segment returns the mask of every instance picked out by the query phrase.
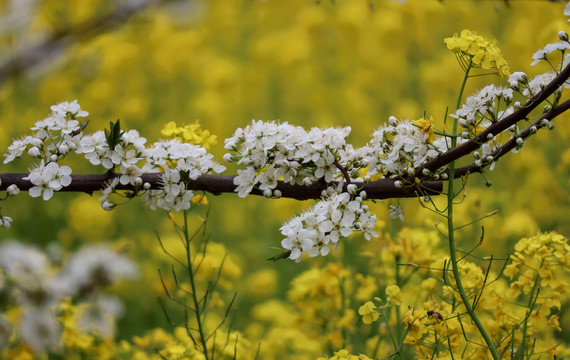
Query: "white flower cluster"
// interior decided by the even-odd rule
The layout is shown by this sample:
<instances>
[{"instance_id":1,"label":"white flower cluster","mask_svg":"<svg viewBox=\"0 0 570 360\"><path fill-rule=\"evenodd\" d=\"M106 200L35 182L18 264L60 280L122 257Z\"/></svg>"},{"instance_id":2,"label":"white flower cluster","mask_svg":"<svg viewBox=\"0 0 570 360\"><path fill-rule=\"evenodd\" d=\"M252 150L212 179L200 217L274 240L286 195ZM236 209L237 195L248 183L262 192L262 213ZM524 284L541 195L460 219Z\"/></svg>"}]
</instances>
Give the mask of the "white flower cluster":
<instances>
[{"instance_id":1,"label":"white flower cluster","mask_svg":"<svg viewBox=\"0 0 570 360\"><path fill-rule=\"evenodd\" d=\"M122 135L118 144L112 149L110 149L103 131L99 131L93 134L85 135L81 138L80 145L76 153L84 154L85 158L90 161L93 165L100 165L109 170L119 167L120 178L119 182L122 184L130 184L134 185L136 180L143 172L136 164L144 159L145 144L147 140L139 135L136 130L129 130Z\"/></svg>"},{"instance_id":2,"label":"white flower cluster","mask_svg":"<svg viewBox=\"0 0 570 360\"><path fill-rule=\"evenodd\" d=\"M566 40L553 43L547 44L544 48L537 51L532 56L534 60L530 65L535 65L542 61L547 60L549 55L555 51L559 51L563 52L570 49L570 43L568 40L568 36L566 33ZM560 35L564 36L561 33Z\"/></svg>"},{"instance_id":3,"label":"white flower cluster","mask_svg":"<svg viewBox=\"0 0 570 360\"><path fill-rule=\"evenodd\" d=\"M351 173L359 166L354 156L349 164L346 160L353 152L352 146L347 145L346 138L351 131L351 127L322 129L314 128L307 132L301 127L290 125L286 123L254 121L244 129L238 128L232 137L225 140L225 148L231 152L224 155L224 160L231 162L236 160L238 164L242 164L247 168L238 170L238 175L233 179L239 196L246 197L256 185L263 191L275 189L278 178L283 178L286 183L308 185L313 184L322 179L327 183L344 176L334 163L338 163Z\"/></svg>"},{"instance_id":4,"label":"white flower cluster","mask_svg":"<svg viewBox=\"0 0 570 360\"><path fill-rule=\"evenodd\" d=\"M461 127L475 131L477 133L476 129L480 126L484 128L493 123L512 113L515 110L509 106L513 101L513 90L496 86L492 84L485 87L476 93L467 98L464 105L450 117L457 118ZM503 107L499 106L502 99L507 107L505 110L499 110Z\"/></svg>"},{"instance_id":5,"label":"white flower cluster","mask_svg":"<svg viewBox=\"0 0 570 360\"><path fill-rule=\"evenodd\" d=\"M384 125L377 129L373 134L373 138L365 148L366 155L365 158L369 165L368 175L381 174L387 174L403 176L407 173L413 174L415 168L429 160L448 150L451 142L442 137L436 136L430 138L429 133L424 131L409 120L399 120L392 116L389 120L389 124Z\"/></svg>"},{"instance_id":6,"label":"white flower cluster","mask_svg":"<svg viewBox=\"0 0 570 360\"><path fill-rule=\"evenodd\" d=\"M368 206L363 204L364 192L359 196L352 196L346 192L340 193L334 192L318 202L314 206L298 216L293 218L283 225L280 229L285 238L281 243L284 249L290 251L289 258L298 262L301 260L301 255L307 253L310 258L320 255L325 256L329 253L331 248L337 246L340 238L345 238L357 231L362 231L367 239L378 236L375 229L376 216L370 214Z\"/></svg>"},{"instance_id":7,"label":"white flower cluster","mask_svg":"<svg viewBox=\"0 0 570 360\"><path fill-rule=\"evenodd\" d=\"M57 318L61 302L70 297L83 309L78 326L85 332L93 332L106 337L113 336L115 322L120 310L120 302L116 298L102 293L103 289L123 279L135 278L138 274L137 267L131 260L102 245L89 245L70 255L64 267L56 269L47 255L34 247L14 241L7 241L0 244L0 294L2 298L9 299L18 305L21 318L15 321L20 325L17 331L22 340L34 351L55 350L60 343L61 329L60 322ZM13 326L7 316L0 312L0 325L10 333ZM2 340L0 335L0 345Z\"/></svg>"},{"instance_id":8,"label":"white flower cluster","mask_svg":"<svg viewBox=\"0 0 570 360\"><path fill-rule=\"evenodd\" d=\"M23 155L25 151L34 158L40 159L40 163L30 170L30 175L24 178L34 185L28 193L33 197L42 196L44 200L50 199L55 191L60 190L71 183L71 175L72 169L68 166L61 166L56 162L61 161L70 150L82 155L94 165L101 165L107 170L115 172L117 175L104 190L101 198L103 209L110 210L116 205L107 199L119 184L129 184L142 189L141 194L145 195L147 204L153 209L180 210L189 208L193 192L186 189L185 180L194 180L209 172L221 173L226 169L213 160L213 156L201 146L183 143L178 140L161 141L154 143L150 148L145 147L147 140L135 130L121 132L116 144L110 148L106 132L100 131L90 134L84 134L77 118L87 116L88 112L81 110L77 101L60 103L51 107L52 113L47 119L36 122L33 135L14 141L9 147L3 163L8 163ZM158 172L165 169L163 178L164 190L150 190L150 184L143 184L142 174L153 171ZM3 216L1 225L9 228L11 219ZM8 195L16 195L19 190L13 187L8 189Z\"/></svg>"},{"instance_id":9,"label":"white flower cluster","mask_svg":"<svg viewBox=\"0 0 570 360\"><path fill-rule=\"evenodd\" d=\"M194 195L192 191L187 189L184 181L188 179L195 180L208 172L222 173L226 168L214 161L213 155L208 153L204 147L187 143L183 143L176 139L166 141L161 141L154 143L152 147L145 150L144 154L147 163L143 168L144 172L165 170L162 179L164 190L148 190L145 196L147 204L153 211L159 208L167 210L173 209L178 210L187 210L190 206L190 201Z\"/></svg>"},{"instance_id":10,"label":"white flower cluster","mask_svg":"<svg viewBox=\"0 0 570 360\"><path fill-rule=\"evenodd\" d=\"M71 183L71 168L68 166L60 166L55 162L50 162L46 165L42 159L40 163L36 168L31 170L28 176L23 178L25 180L30 180L34 186L29 191L29 195L32 197L37 197L42 196L44 200L48 200L52 197L54 192L62 189L62 187L67 186Z\"/></svg>"},{"instance_id":11,"label":"white flower cluster","mask_svg":"<svg viewBox=\"0 0 570 360\"><path fill-rule=\"evenodd\" d=\"M29 136L13 141L5 155L4 164L8 163L21 156L26 150L30 156L43 160L46 164L49 162L55 162L63 158L70 151L76 150L79 144L81 129L80 122L75 119L88 116L88 112L81 110L76 100L72 102L65 102L51 106L52 113L46 118L36 122L34 127L30 128L34 131L33 135Z\"/></svg>"}]
</instances>

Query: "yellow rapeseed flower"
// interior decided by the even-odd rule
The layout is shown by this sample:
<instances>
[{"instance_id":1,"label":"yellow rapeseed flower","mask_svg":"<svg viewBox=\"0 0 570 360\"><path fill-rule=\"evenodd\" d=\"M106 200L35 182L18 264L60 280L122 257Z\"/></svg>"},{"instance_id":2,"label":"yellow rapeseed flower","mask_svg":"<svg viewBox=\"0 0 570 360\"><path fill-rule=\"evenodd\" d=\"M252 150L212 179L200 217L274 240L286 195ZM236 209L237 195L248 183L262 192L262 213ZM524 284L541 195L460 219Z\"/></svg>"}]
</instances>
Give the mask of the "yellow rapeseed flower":
<instances>
[{"instance_id":1,"label":"yellow rapeseed flower","mask_svg":"<svg viewBox=\"0 0 570 360\"><path fill-rule=\"evenodd\" d=\"M366 324L370 324L378 319L380 314L377 310L376 306L374 305L372 301L367 301L364 305L359 308L359 313L362 317L363 322Z\"/></svg>"},{"instance_id":2,"label":"yellow rapeseed flower","mask_svg":"<svg viewBox=\"0 0 570 360\"><path fill-rule=\"evenodd\" d=\"M402 303L402 298L401 294L400 289L397 285L391 285L387 287L385 291L388 298L391 303L399 307Z\"/></svg>"},{"instance_id":3,"label":"yellow rapeseed flower","mask_svg":"<svg viewBox=\"0 0 570 360\"><path fill-rule=\"evenodd\" d=\"M467 57L472 64L483 69L495 69L500 77L506 77L510 75L508 64L502 55L500 50L496 45L494 40L490 41L479 35L469 30L463 30L460 36L456 34L452 37L444 39L448 49L462 56Z\"/></svg>"},{"instance_id":4,"label":"yellow rapeseed flower","mask_svg":"<svg viewBox=\"0 0 570 360\"><path fill-rule=\"evenodd\" d=\"M433 141L433 136L435 131L435 127L433 119L430 115L429 119L421 118L420 119L413 122L414 124L420 128L422 132L426 134L426 141L431 144Z\"/></svg>"},{"instance_id":5,"label":"yellow rapeseed flower","mask_svg":"<svg viewBox=\"0 0 570 360\"><path fill-rule=\"evenodd\" d=\"M217 144L217 135L211 135L209 130L203 129L197 120L195 123L179 126L173 121L168 122L161 131L161 134L170 138L177 139L183 142L187 142L196 145L201 145L207 150L209 150L211 146Z\"/></svg>"}]
</instances>

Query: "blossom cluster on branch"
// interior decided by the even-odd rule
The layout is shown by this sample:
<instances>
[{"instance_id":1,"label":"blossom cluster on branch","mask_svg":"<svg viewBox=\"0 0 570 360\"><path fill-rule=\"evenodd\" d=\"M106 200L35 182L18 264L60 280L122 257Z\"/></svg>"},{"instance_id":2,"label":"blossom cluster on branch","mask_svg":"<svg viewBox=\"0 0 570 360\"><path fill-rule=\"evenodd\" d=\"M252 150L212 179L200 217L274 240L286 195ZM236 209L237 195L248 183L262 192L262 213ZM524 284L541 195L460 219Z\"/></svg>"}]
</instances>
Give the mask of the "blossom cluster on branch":
<instances>
[{"instance_id":1,"label":"blossom cluster on branch","mask_svg":"<svg viewBox=\"0 0 570 360\"><path fill-rule=\"evenodd\" d=\"M544 114L558 115L570 107L568 101L561 104L562 88L570 75L566 51L570 43L565 32L558 33L560 40L534 53L534 63L547 60L554 70L529 79L522 71L510 74L506 62L494 44L469 31L445 40L449 49L455 52L467 75L472 68L492 69L504 77L508 76L508 88L492 85L487 86L466 99L465 103L452 114L462 129L458 132L437 131L432 117L425 116L415 121L390 117L388 123L379 127L365 146L356 147L346 141L352 128L315 128L308 130L286 123L254 121L244 128L238 128L232 137L225 140L226 153L224 160L238 164L237 176L231 177L233 185L220 191L235 192L242 198L253 192L277 198L283 195L278 187L285 183L296 189L319 187L321 199L313 208L286 223L281 229L286 238L281 242L289 258L299 260L302 253L326 255L339 239L361 230L367 238L374 235L375 218L364 204L366 185L387 180L394 189L408 188L410 193L419 196L434 192L424 184L430 181L445 181L448 177L448 164L473 152L474 162L453 176L462 176L468 171L481 171L488 166L492 169L496 161L508 151L519 152L527 138L542 128L552 129L552 118L545 118ZM30 196L49 200L54 193L72 185L72 168L58 164L71 152L82 154L91 164L102 167L107 175L105 182L100 184L102 207L107 211L118 205L108 197L126 188L126 198L142 196L150 209L188 210L195 195L192 185L205 175L215 173L220 174L225 170L206 149L216 140L197 123L181 128L170 122L162 133L173 137L147 146L147 140L135 130L122 131L119 121L110 123L110 129L89 134L83 132L88 122L79 120L89 115L74 101L51 106L52 113L46 118L35 123L32 134L13 141L5 155L4 164L28 154L36 163L20 181L29 181L33 186L20 183L1 184L9 196L17 195L22 185L29 190ZM540 104L543 110L537 121L522 131L516 123L529 119L530 112ZM550 62L556 50L563 54L557 66ZM12 218L0 215L0 225L10 227ZM160 174L159 183L149 183L147 175ZM506 142L502 135L506 130L510 135Z\"/></svg>"}]
</instances>

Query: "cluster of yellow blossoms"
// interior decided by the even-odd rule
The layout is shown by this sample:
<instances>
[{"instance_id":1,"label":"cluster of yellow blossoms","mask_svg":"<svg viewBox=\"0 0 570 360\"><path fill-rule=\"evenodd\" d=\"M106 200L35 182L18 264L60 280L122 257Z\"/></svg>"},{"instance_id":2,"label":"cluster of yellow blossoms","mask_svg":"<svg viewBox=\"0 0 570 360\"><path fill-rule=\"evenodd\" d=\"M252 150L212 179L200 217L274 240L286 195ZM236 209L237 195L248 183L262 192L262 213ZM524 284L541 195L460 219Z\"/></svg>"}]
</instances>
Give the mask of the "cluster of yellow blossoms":
<instances>
[{"instance_id":1,"label":"cluster of yellow blossoms","mask_svg":"<svg viewBox=\"0 0 570 360\"><path fill-rule=\"evenodd\" d=\"M202 145L206 150L210 150L210 147L217 144L217 135L211 135L209 130L202 128L198 120L194 123L180 126L173 121L168 122L161 131L161 134L169 138L179 139L182 142L188 142L197 145Z\"/></svg>"},{"instance_id":2,"label":"cluster of yellow blossoms","mask_svg":"<svg viewBox=\"0 0 570 360\"><path fill-rule=\"evenodd\" d=\"M444 39L444 41L447 45L448 49L460 55L468 58L468 62L485 69L495 69L500 77L506 77L510 75L508 64L501 54L501 50L497 47L494 40L490 41L479 35L468 30L463 30L460 35L455 34L453 37Z\"/></svg>"}]
</instances>

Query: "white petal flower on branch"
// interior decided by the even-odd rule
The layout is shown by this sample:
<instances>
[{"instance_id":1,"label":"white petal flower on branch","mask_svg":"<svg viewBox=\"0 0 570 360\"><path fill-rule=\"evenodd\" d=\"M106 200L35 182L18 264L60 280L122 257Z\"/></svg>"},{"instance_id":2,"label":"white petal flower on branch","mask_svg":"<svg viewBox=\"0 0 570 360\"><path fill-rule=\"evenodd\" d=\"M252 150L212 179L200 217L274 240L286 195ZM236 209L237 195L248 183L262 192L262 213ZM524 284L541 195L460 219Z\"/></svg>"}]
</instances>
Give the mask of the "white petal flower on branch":
<instances>
[{"instance_id":1,"label":"white petal flower on branch","mask_svg":"<svg viewBox=\"0 0 570 360\"><path fill-rule=\"evenodd\" d=\"M362 230L367 240L374 236L378 236L374 229L376 216L370 214L368 207L362 204L362 199L358 197L352 199L350 194L335 192L317 203L311 208L290 220L281 227L281 232L285 237L281 243L284 249L290 251L289 259L300 261L302 254L306 254L310 257L321 255L326 256L332 248L337 246L340 239L350 236L354 232Z\"/></svg>"},{"instance_id":2,"label":"white petal flower on branch","mask_svg":"<svg viewBox=\"0 0 570 360\"><path fill-rule=\"evenodd\" d=\"M556 77L556 73L552 72L549 72L535 76L530 82L529 80L528 86L523 89L522 93L526 96L532 96L536 95L542 91L543 91L546 86Z\"/></svg>"},{"instance_id":3,"label":"white petal flower on branch","mask_svg":"<svg viewBox=\"0 0 570 360\"><path fill-rule=\"evenodd\" d=\"M346 139L350 132L350 127L321 129L314 128L307 132L305 129L285 123L254 121L243 129L237 129L232 137L225 140L225 148L231 152L224 156L225 161L237 161L238 165L243 165L247 168L238 170L238 175L234 180L238 194L243 197L250 193L254 186L259 186L260 190L272 189L276 188L276 178L282 177L285 183L311 185L323 178L327 183L344 176L334 162L340 163L344 167L352 170L355 166L340 155L347 152L348 146ZM350 146L350 153L355 151Z\"/></svg>"},{"instance_id":4,"label":"white petal flower on branch","mask_svg":"<svg viewBox=\"0 0 570 360\"><path fill-rule=\"evenodd\" d=\"M570 49L570 43L566 41L558 41L558 42L547 44L544 48L537 51L532 56L534 60L530 65L535 65L542 61L547 59L549 55L555 51L565 51Z\"/></svg>"},{"instance_id":5,"label":"white petal flower on branch","mask_svg":"<svg viewBox=\"0 0 570 360\"><path fill-rule=\"evenodd\" d=\"M75 100L71 102L62 102L58 104L54 105L50 107L54 114L59 116L66 117L69 113L73 117L85 117L89 115L88 111L83 111L77 101Z\"/></svg>"},{"instance_id":6,"label":"white petal flower on branch","mask_svg":"<svg viewBox=\"0 0 570 360\"><path fill-rule=\"evenodd\" d=\"M61 190L64 186L68 186L71 182L71 177L70 175L72 171L69 166L59 166L56 162L51 162L45 165L43 159L38 166L30 171L29 175L22 179L27 180L36 185L29 190L29 195L32 197L37 197L42 196L44 200L48 200L53 196L53 192Z\"/></svg>"}]
</instances>

